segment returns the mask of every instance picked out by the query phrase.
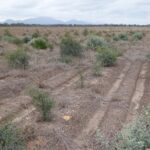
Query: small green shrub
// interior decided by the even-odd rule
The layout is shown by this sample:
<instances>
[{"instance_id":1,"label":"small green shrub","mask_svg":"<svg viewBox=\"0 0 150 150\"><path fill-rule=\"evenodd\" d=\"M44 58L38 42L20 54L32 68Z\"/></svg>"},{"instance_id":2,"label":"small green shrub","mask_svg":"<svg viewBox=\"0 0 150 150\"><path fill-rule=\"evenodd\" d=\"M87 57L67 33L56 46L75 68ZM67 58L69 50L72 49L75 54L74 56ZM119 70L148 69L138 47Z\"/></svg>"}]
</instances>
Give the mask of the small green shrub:
<instances>
[{"instance_id":1,"label":"small green shrub","mask_svg":"<svg viewBox=\"0 0 150 150\"><path fill-rule=\"evenodd\" d=\"M47 44L47 48L50 48L52 50L54 47L52 43L50 43L47 37L43 37L43 38L46 42Z\"/></svg>"},{"instance_id":2,"label":"small green shrub","mask_svg":"<svg viewBox=\"0 0 150 150\"><path fill-rule=\"evenodd\" d=\"M47 49L48 47L48 43L45 39L40 37L41 38L36 38L32 40L31 44L34 48L41 49Z\"/></svg>"},{"instance_id":3,"label":"small green shrub","mask_svg":"<svg viewBox=\"0 0 150 150\"><path fill-rule=\"evenodd\" d=\"M142 32L135 32L134 34L133 32L132 39L135 41L137 41L142 39L144 35Z\"/></svg>"},{"instance_id":4,"label":"small green shrub","mask_svg":"<svg viewBox=\"0 0 150 150\"><path fill-rule=\"evenodd\" d=\"M62 58L64 55L75 56L81 56L82 52L82 48L81 44L70 36L65 36L67 37L62 38L60 45L61 51L60 51Z\"/></svg>"},{"instance_id":5,"label":"small green shrub","mask_svg":"<svg viewBox=\"0 0 150 150\"><path fill-rule=\"evenodd\" d=\"M120 40L118 34L113 34L113 40L115 41L119 41Z\"/></svg>"},{"instance_id":6,"label":"small green shrub","mask_svg":"<svg viewBox=\"0 0 150 150\"><path fill-rule=\"evenodd\" d=\"M103 133L99 134L101 136L97 138L99 141L102 146L103 144L104 149L109 150L149 150L150 148L150 105L147 105L149 106L145 109L143 114L139 116L134 120L123 128L113 139L114 140L111 140L104 138ZM103 138L101 138L102 136Z\"/></svg>"},{"instance_id":7,"label":"small green shrub","mask_svg":"<svg viewBox=\"0 0 150 150\"><path fill-rule=\"evenodd\" d=\"M2 40L9 42L12 42L14 38L15 37L4 35L2 38Z\"/></svg>"},{"instance_id":8,"label":"small green shrub","mask_svg":"<svg viewBox=\"0 0 150 150\"><path fill-rule=\"evenodd\" d=\"M111 47L100 47L98 48L97 49L97 53L96 57L98 62L101 62L101 65L104 66L108 67L114 65L115 61L116 63L117 58L117 54L115 50L110 48Z\"/></svg>"},{"instance_id":9,"label":"small green shrub","mask_svg":"<svg viewBox=\"0 0 150 150\"><path fill-rule=\"evenodd\" d=\"M32 37L30 36L24 36L22 40L24 44L25 43L29 43L32 39Z\"/></svg>"},{"instance_id":10,"label":"small green shrub","mask_svg":"<svg viewBox=\"0 0 150 150\"><path fill-rule=\"evenodd\" d=\"M93 35L89 37L87 43L87 47L92 49L96 49L98 47L106 45L107 43L103 37L95 36L97 35Z\"/></svg>"},{"instance_id":11,"label":"small green shrub","mask_svg":"<svg viewBox=\"0 0 150 150\"><path fill-rule=\"evenodd\" d=\"M21 133L15 126L11 125L2 125L4 126L0 126L0 150L24 150L24 139Z\"/></svg>"},{"instance_id":12,"label":"small green shrub","mask_svg":"<svg viewBox=\"0 0 150 150\"><path fill-rule=\"evenodd\" d=\"M10 52L6 54L6 59L7 57L8 62L10 65L11 66L14 68L21 68L26 69L27 65L28 67L29 61L29 57L27 53L22 49L18 49L18 50L11 52Z\"/></svg>"},{"instance_id":13,"label":"small green shrub","mask_svg":"<svg viewBox=\"0 0 150 150\"><path fill-rule=\"evenodd\" d=\"M123 129L119 134L116 139L116 149L119 150L146 150L150 149L150 104L146 109L144 113L145 114L140 115L136 120L132 122Z\"/></svg>"},{"instance_id":14,"label":"small green shrub","mask_svg":"<svg viewBox=\"0 0 150 150\"><path fill-rule=\"evenodd\" d=\"M79 78L80 88L83 88L84 86L84 75L82 70L79 70Z\"/></svg>"},{"instance_id":15,"label":"small green shrub","mask_svg":"<svg viewBox=\"0 0 150 150\"><path fill-rule=\"evenodd\" d=\"M5 30L5 31L2 37L3 40L8 42L13 43L17 45L20 45L24 42L22 40L17 37L12 35L9 31L10 30Z\"/></svg>"},{"instance_id":16,"label":"small green shrub","mask_svg":"<svg viewBox=\"0 0 150 150\"><path fill-rule=\"evenodd\" d=\"M34 32L32 35L32 38L36 38L40 37L40 33L37 31L38 32Z\"/></svg>"},{"instance_id":17,"label":"small green shrub","mask_svg":"<svg viewBox=\"0 0 150 150\"><path fill-rule=\"evenodd\" d=\"M128 34L126 33L120 33L119 35L119 39L126 41L128 40Z\"/></svg>"},{"instance_id":18,"label":"small green shrub","mask_svg":"<svg viewBox=\"0 0 150 150\"><path fill-rule=\"evenodd\" d=\"M10 31L6 29L5 31L4 29L4 34L2 35L7 36L12 36L12 35Z\"/></svg>"},{"instance_id":19,"label":"small green shrub","mask_svg":"<svg viewBox=\"0 0 150 150\"><path fill-rule=\"evenodd\" d=\"M99 150L103 149L101 150L115 150L113 146L114 146L113 143L114 145L114 140L111 140L111 141L98 129L96 132L95 138L95 142L99 149Z\"/></svg>"},{"instance_id":20,"label":"small green shrub","mask_svg":"<svg viewBox=\"0 0 150 150\"><path fill-rule=\"evenodd\" d=\"M90 33L89 32L88 29L84 29L83 31L83 35L86 36Z\"/></svg>"},{"instance_id":21,"label":"small green shrub","mask_svg":"<svg viewBox=\"0 0 150 150\"><path fill-rule=\"evenodd\" d=\"M93 68L93 74L96 76L101 76L102 74L103 67L101 63L101 62L96 60L94 63Z\"/></svg>"},{"instance_id":22,"label":"small green shrub","mask_svg":"<svg viewBox=\"0 0 150 150\"><path fill-rule=\"evenodd\" d=\"M23 42L22 40L17 37L10 35L12 36L4 35L2 38L3 40L17 45L21 45Z\"/></svg>"},{"instance_id":23,"label":"small green shrub","mask_svg":"<svg viewBox=\"0 0 150 150\"><path fill-rule=\"evenodd\" d=\"M148 52L144 55L149 59L150 59L150 52Z\"/></svg>"},{"instance_id":24,"label":"small green shrub","mask_svg":"<svg viewBox=\"0 0 150 150\"><path fill-rule=\"evenodd\" d=\"M127 41L128 39L128 34L126 33L117 33L119 34L114 34L113 36L113 40L115 41L124 40L122 41Z\"/></svg>"},{"instance_id":25,"label":"small green shrub","mask_svg":"<svg viewBox=\"0 0 150 150\"><path fill-rule=\"evenodd\" d=\"M16 37L14 37L11 42L14 44L19 45L21 45L23 42L20 38Z\"/></svg>"},{"instance_id":26,"label":"small green shrub","mask_svg":"<svg viewBox=\"0 0 150 150\"><path fill-rule=\"evenodd\" d=\"M33 103L39 110L42 114L42 117L43 121L49 121L51 119L50 116L51 109L53 108L54 104L54 103L53 99L48 96L48 94L38 89L31 89L29 92L30 96L32 97Z\"/></svg>"}]
</instances>

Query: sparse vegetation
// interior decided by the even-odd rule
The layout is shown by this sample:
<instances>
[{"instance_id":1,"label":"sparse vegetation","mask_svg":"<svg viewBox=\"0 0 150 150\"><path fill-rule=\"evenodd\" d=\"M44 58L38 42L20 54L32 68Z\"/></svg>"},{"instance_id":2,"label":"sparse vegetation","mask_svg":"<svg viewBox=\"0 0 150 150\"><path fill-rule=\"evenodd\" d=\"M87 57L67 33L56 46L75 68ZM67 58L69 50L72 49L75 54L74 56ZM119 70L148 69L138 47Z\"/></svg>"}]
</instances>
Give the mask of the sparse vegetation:
<instances>
[{"instance_id":1,"label":"sparse vegetation","mask_svg":"<svg viewBox=\"0 0 150 150\"><path fill-rule=\"evenodd\" d=\"M47 48L51 49L51 51L54 47L52 43L50 42L49 41L47 37L43 37L43 38L46 42L47 44ZM55 44L57 44L56 42Z\"/></svg>"},{"instance_id":2,"label":"sparse vegetation","mask_svg":"<svg viewBox=\"0 0 150 150\"><path fill-rule=\"evenodd\" d=\"M107 44L104 38L103 37L95 36L97 35L93 35L89 37L87 43L87 47L91 49L96 49L98 47L103 46Z\"/></svg>"},{"instance_id":3,"label":"sparse vegetation","mask_svg":"<svg viewBox=\"0 0 150 150\"><path fill-rule=\"evenodd\" d=\"M149 76L149 69L148 65L150 58L149 42L150 34L147 33L149 29L147 26L125 27L117 25L105 26L62 25L54 26L28 26L20 24L16 26L6 25L8 26L1 25L0 34L3 38L0 42L0 132L0 150L49 149L59 149L63 150L78 149L105 150L150 150L150 106L136 119L134 115L141 111L143 105L147 105L150 87ZM19 38L23 41L23 45L16 45L3 40L4 36L12 38L13 37ZM32 42L38 39L44 40L46 50L32 46ZM127 33L128 37L128 41L122 41L118 35L121 33ZM140 37L132 36L139 32L148 34L139 42ZM7 121L17 125L17 129L11 125L8 129L3 126ZM96 37L94 42L91 44L91 48L87 47L87 42L92 37ZM113 41L113 35L117 35L119 42ZM54 44L55 48L52 52L50 49L54 46L48 43ZM134 120L129 125L126 125L127 121ZM3 33L5 29L9 29L5 34ZM35 31L39 34L32 35ZM54 108L55 102L56 100L56 108ZM14 132L9 132L11 128ZM52 33L48 34L51 29ZM12 142L16 146L14 148ZM123 54L119 59L116 59Z\"/></svg>"},{"instance_id":4,"label":"sparse vegetation","mask_svg":"<svg viewBox=\"0 0 150 150\"><path fill-rule=\"evenodd\" d=\"M4 32L4 34L2 35L7 36L12 36L11 32L9 30L5 29Z\"/></svg>"},{"instance_id":5,"label":"sparse vegetation","mask_svg":"<svg viewBox=\"0 0 150 150\"><path fill-rule=\"evenodd\" d=\"M82 47L80 43L70 36L64 36L66 37L62 38L60 45L61 51L60 50L61 56L62 57L63 57L67 55L68 56L76 56L74 57L78 56L81 56L82 52Z\"/></svg>"},{"instance_id":6,"label":"sparse vegetation","mask_svg":"<svg viewBox=\"0 0 150 150\"><path fill-rule=\"evenodd\" d=\"M29 43L32 39L32 37L30 36L24 36L22 40L24 44L25 43Z\"/></svg>"},{"instance_id":7,"label":"sparse vegetation","mask_svg":"<svg viewBox=\"0 0 150 150\"><path fill-rule=\"evenodd\" d=\"M146 109L143 114L138 117L130 123L123 128L116 136L113 140L109 141L111 140L105 138L102 133L98 132L98 134L97 138L103 147L104 149L109 150L146 150L150 149L150 104Z\"/></svg>"},{"instance_id":8,"label":"sparse vegetation","mask_svg":"<svg viewBox=\"0 0 150 150\"><path fill-rule=\"evenodd\" d=\"M23 44L23 41L19 38L17 37L13 37L10 42L15 43L13 44L19 45Z\"/></svg>"},{"instance_id":9,"label":"sparse vegetation","mask_svg":"<svg viewBox=\"0 0 150 150\"><path fill-rule=\"evenodd\" d=\"M119 39L122 40L127 41L128 39L128 34L126 33L120 33L119 35Z\"/></svg>"},{"instance_id":10,"label":"sparse vegetation","mask_svg":"<svg viewBox=\"0 0 150 150\"><path fill-rule=\"evenodd\" d=\"M113 40L115 41L124 40L122 41L127 41L128 39L128 34L126 33L118 33L113 35Z\"/></svg>"},{"instance_id":11,"label":"sparse vegetation","mask_svg":"<svg viewBox=\"0 0 150 150\"><path fill-rule=\"evenodd\" d=\"M18 49L18 50L10 52L9 51L6 55L6 57L10 66L14 68L21 68L26 69L29 63L29 57L25 50L21 49Z\"/></svg>"},{"instance_id":12,"label":"sparse vegetation","mask_svg":"<svg viewBox=\"0 0 150 150\"><path fill-rule=\"evenodd\" d=\"M83 88L84 86L84 79L83 70L79 70L79 77L80 87Z\"/></svg>"},{"instance_id":13,"label":"sparse vegetation","mask_svg":"<svg viewBox=\"0 0 150 150\"><path fill-rule=\"evenodd\" d=\"M127 150L135 150L139 149L140 150L149 149L150 147L150 129L149 124L150 126L150 120L148 116L147 117L143 116L144 117L140 118L134 122L131 122L133 123L129 125L121 131L121 133L117 136L116 149Z\"/></svg>"},{"instance_id":14,"label":"sparse vegetation","mask_svg":"<svg viewBox=\"0 0 150 150\"><path fill-rule=\"evenodd\" d=\"M41 38L36 38L32 40L31 44L34 48L41 49L47 49L49 45L48 44L48 43L45 39L40 37Z\"/></svg>"},{"instance_id":15,"label":"sparse vegetation","mask_svg":"<svg viewBox=\"0 0 150 150\"><path fill-rule=\"evenodd\" d=\"M10 125L6 124L8 125L4 125L0 126L0 150L24 150L24 139L20 131L14 126L9 124Z\"/></svg>"},{"instance_id":16,"label":"sparse vegetation","mask_svg":"<svg viewBox=\"0 0 150 150\"><path fill-rule=\"evenodd\" d=\"M100 76L102 73L103 67L101 63L101 61L97 60L94 62L93 69L93 74L96 76Z\"/></svg>"},{"instance_id":17,"label":"sparse vegetation","mask_svg":"<svg viewBox=\"0 0 150 150\"><path fill-rule=\"evenodd\" d=\"M133 32L132 39L135 41L137 41L142 39L144 35L142 32L135 32L134 34Z\"/></svg>"},{"instance_id":18,"label":"sparse vegetation","mask_svg":"<svg viewBox=\"0 0 150 150\"><path fill-rule=\"evenodd\" d=\"M97 55L96 56L97 62L101 62L101 65L104 66L108 67L114 65L115 61L116 63L117 58L117 54L115 50L110 48L111 47L106 46L108 47L104 46L106 47L98 47L97 50Z\"/></svg>"},{"instance_id":19,"label":"sparse vegetation","mask_svg":"<svg viewBox=\"0 0 150 150\"><path fill-rule=\"evenodd\" d=\"M54 103L54 102L52 98L48 96L48 94L39 89L31 89L30 88L29 93L32 98L33 103L42 114L42 117L43 121L50 121L51 119L50 115L51 111L52 107L53 109Z\"/></svg>"},{"instance_id":20,"label":"sparse vegetation","mask_svg":"<svg viewBox=\"0 0 150 150\"><path fill-rule=\"evenodd\" d=\"M150 52L148 52L144 55L149 59L150 59Z\"/></svg>"},{"instance_id":21,"label":"sparse vegetation","mask_svg":"<svg viewBox=\"0 0 150 150\"><path fill-rule=\"evenodd\" d=\"M118 34L113 34L113 40L115 41L119 41L120 40Z\"/></svg>"},{"instance_id":22,"label":"sparse vegetation","mask_svg":"<svg viewBox=\"0 0 150 150\"><path fill-rule=\"evenodd\" d=\"M24 42L22 40L17 37L12 35L11 33L7 31L8 32L5 32L2 38L3 40L17 45L20 45Z\"/></svg>"},{"instance_id":23,"label":"sparse vegetation","mask_svg":"<svg viewBox=\"0 0 150 150\"><path fill-rule=\"evenodd\" d=\"M32 38L36 38L40 37L40 35L39 31L37 31L32 34Z\"/></svg>"},{"instance_id":24,"label":"sparse vegetation","mask_svg":"<svg viewBox=\"0 0 150 150\"><path fill-rule=\"evenodd\" d=\"M90 33L89 32L88 29L84 29L83 31L83 35L86 36Z\"/></svg>"}]
</instances>

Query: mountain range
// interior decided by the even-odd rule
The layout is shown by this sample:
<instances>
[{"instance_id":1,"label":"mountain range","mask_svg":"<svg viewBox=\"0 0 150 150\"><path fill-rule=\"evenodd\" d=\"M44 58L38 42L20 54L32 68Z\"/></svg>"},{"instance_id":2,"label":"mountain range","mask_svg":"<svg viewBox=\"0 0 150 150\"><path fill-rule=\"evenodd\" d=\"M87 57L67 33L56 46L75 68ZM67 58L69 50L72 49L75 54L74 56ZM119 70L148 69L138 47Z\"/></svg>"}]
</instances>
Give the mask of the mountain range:
<instances>
[{"instance_id":1,"label":"mountain range","mask_svg":"<svg viewBox=\"0 0 150 150\"><path fill-rule=\"evenodd\" d=\"M26 24L30 24L28 25L32 24L47 25L62 24L78 24L76 25L85 24L89 24L83 21L79 20L72 19L74 20L64 21L60 20L49 17L38 17L36 18L32 18L21 20L15 20L9 19L3 22L3 23L12 24L21 23Z\"/></svg>"}]
</instances>

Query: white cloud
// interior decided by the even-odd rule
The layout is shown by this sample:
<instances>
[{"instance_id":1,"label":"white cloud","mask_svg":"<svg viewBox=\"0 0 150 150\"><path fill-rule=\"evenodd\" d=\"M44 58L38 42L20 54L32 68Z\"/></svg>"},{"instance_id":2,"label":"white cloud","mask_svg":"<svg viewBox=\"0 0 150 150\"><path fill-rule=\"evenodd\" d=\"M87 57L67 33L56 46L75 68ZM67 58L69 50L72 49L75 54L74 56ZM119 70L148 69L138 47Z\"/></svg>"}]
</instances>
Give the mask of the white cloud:
<instances>
[{"instance_id":1,"label":"white cloud","mask_svg":"<svg viewBox=\"0 0 150 150\"><path fill-rule=\"evenodd\" d=\"M47 16L52 17L58 19L65 20L74 19L83 20L87 22L98 23L127 23L150 24L150 1L148 0L74 0L27 0L23 1L19 0L0 0L1 5L0 6L0 20L11 19L21 19L33 17L43 16Z\"/></svg>"}]
</instances>

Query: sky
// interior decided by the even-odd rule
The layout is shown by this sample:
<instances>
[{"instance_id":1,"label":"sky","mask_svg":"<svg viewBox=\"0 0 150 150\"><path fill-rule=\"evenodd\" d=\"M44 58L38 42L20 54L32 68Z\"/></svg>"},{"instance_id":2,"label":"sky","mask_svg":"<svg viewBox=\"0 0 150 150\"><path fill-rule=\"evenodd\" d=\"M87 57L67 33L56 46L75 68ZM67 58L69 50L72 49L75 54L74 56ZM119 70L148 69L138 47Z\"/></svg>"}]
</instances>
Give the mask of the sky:
<instances>
[{"instance_id":1,"label":"sky","mask_svg":"<svg viewBox=\"0 0 150 150\"><path fill-rule=\"evenodd\" d=\"M80 20L91 23L99 24L103 23L126 24L150 24L150 0L0 0L0 21L3 21L7 19L24 19L44 16L46 17L50 17L61 20L66 21L71 19L75 19Z\"/></svg>"}]
</instances>

